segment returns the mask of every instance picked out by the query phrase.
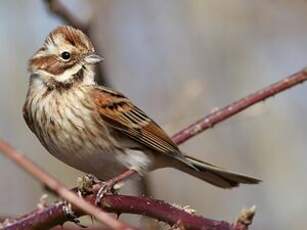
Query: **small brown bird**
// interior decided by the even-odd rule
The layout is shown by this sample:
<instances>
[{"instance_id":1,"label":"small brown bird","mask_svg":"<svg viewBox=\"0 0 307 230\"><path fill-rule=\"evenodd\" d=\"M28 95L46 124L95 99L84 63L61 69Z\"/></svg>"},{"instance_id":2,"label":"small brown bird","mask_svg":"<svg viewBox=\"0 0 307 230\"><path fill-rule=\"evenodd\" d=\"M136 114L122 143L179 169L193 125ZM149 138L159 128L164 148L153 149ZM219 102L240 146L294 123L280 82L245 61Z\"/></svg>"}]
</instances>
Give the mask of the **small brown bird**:
<instances>
[{"instance_id":1,"label":"small brown bird","mask_svg":"<svg viewBox=\"0 0 307 230\"><path fill-rule=\"evenodd\" d=\"M141 174L153 170L165 167L173 167L203 180L218 187L229 188L237 186L241 183L248 184L258 184L258 179L228 171L209 163L204 162L183 154L177 146L161 128L141 110L122 94L107 88L99 86L94 82L94 65L103 59L95 54L94 48L88 37L80 30L67 26L62 26L57 28L49 34L43 45L33 56L29 62L30 80L29 87L23 111L24 118L27 124L47 150L58 159L75 168L93 175L102 180L110 179L126 169L134 169Z\"/></svg>"}]
</instances>

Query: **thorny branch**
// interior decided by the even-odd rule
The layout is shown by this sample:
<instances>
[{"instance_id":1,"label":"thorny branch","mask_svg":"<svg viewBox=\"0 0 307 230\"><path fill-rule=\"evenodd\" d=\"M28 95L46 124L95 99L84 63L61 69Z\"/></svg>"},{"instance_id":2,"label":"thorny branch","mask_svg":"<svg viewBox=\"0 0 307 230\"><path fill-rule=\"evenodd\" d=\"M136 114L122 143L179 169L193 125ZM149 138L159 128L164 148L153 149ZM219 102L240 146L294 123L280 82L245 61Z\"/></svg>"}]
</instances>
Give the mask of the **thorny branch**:
<instances>
[{"instance_id":1,"label":"thorny branch","mask_svg":"<svg viewBox=\"0 0 307 230\"><path fill-rule=\"evenodd\" d=\"M243 221L238 221L233 225L226 222L207 219L190 213L183 208L176 207L172 205L168 204L163 201L142 197L138 197L123 195L107 195L103 197L100 207L104 210L118 214L124 213L137 214L154 218L160 221L162 221L171 225L181 224L187 229L197 229L240 230L247 229L247 227L251 221L240 215L239 219L245 218L247 224L244 229L242 226ZM15 230L18 222L18 226L22 226L26 229L33 226L37 227L34 229L48 229L53 226L65 222L65 215L63 211L64 206L63 201L54 205L51 205L42 210L36 210L26 216L16 220L11 224L13 225L7 227L6 230ZM95 200L95 195L88 195L85 199L93 204ZM74 207L73 211L78 217L83 215L85 213ZM252 210L253 214L254 210Z\"/></svg>"},{"instance_id":2,"label":"thorny branch","mask_svg":"<svg viewBox=\"0 0 307 230\"><path fill-rule=\"evenodd\" d=\"M60 0L44 0L46 5L51 13L55 15L60 18L63 22L76 28L80 29L89 36L90 39L93 43L97 53L101 55L102 55L102 53L100 49L99 51L99 47L95 41L95 39L92 35L90 24L86 24L82 22L71 13ZM109 83L107 76L106 78L105 70L102 62L102 64L96 66L95 74L96 82L101 85L108 86L110 86L110 81Z\"/></svg>"},{"instance_id":3,"label":"thorny branch","mask_svg":"<svg viewBox=\"0 0 307 230\"><path fill-rule=\"evenodd\" d=\"M239 100L215 112L210 114L187 128L177 133L172 139L178 144L182 143L187 140L218 123L221 122L254 104L258 103L274 95L284 91L307 80L307 69L302 70L267 87ZM149 204L157 204L154 202L162 202L142 197L133 197L127 196L111 195L103 198L102 205L105 210L120 213L124 211L128 213L136 213L153 217L171 224L177 224L183 222L183 217L177 214L178 209L175 208L176 212L171 212L169 209L168 212L176 223L164 219L166 217L160 209L159 205L155 206L157 209L157 216L149 213L153 209L153 205L147 205L148 203L141 208L137 205L148 199L150 200ZM26 223L33 227L44 226L51 223L54 225L66 222L67 220L62 209L58 207L64 204L59 203L40 210L37 210L18 219L13 222L8 229L16 229ZM229 229L246 229L251 222L255 213L253 208L242 213L234 225ZM128 171L118 177L118 181L133 175L132 171ZM115 205L124 205L131 202L131 198L138 201L135 203L130 203L128 211ZM184 213L189 218L201 218L196 221L201 221L204 219L210 221L214 221L190 214ZM206 229L208 226L197 225L194 229ZM90 196L85 197L86 200L94 199ZM121 198L121 202L111 202L116 200ZM216 227L211 229L224 229ZM168 205L164 201L162 205ZM221 224L223 222L216 222ZM227 223L224 222L228 227Z\"/></svg>"}]
</instances>

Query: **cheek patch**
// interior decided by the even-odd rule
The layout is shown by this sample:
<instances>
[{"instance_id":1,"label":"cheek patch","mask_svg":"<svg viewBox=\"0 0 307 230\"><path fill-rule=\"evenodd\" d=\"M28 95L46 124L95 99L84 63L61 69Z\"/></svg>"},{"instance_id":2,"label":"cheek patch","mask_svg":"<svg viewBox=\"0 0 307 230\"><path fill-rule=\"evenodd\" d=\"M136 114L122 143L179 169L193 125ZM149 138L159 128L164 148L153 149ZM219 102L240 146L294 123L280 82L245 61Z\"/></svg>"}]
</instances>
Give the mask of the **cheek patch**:
<instances>
[{"instance_id":1,"label":"cheek patch","mask_svg":"<svg viewBox=\"0 0 307 230\"><path fill-rule=\"evenodd\" d=\"M51 55L43 57L43 56L37 58L31 59L30 64L32 66L36 69L45 71L53 75L58 75L62 74L68 69L75 65L75 61L73 60L72 60L68 62L64 62L58 59L56 55Z\"/></svg>"}]
</instances>

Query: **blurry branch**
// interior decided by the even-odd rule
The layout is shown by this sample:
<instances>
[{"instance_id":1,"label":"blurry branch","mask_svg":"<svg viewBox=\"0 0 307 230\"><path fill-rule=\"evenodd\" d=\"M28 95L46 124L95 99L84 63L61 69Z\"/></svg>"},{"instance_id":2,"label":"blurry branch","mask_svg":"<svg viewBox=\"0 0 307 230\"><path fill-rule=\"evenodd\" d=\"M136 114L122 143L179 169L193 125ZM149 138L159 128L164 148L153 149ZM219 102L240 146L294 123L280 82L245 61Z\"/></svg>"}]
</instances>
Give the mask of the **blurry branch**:
<instances>
[{"instance_id":1,"label":"blurry branch","mask_svg":"<svg viewBox=\"0 0 307 230\"><path fill-rule=\"evenodd\" d=\"M98 49L99 47L93 36L91 36L91 28L92 30L90 23L86 24L82 22L69 11L60 0L45 0L44 1L48 8L50 13L51 13L60 18L63 22L76 28L80 28L83 32L87 34L91 41L92 41L97 53L101 55L103 54ZM98 84L106 86L110 86L110 83L107 78L102 64L99 65L96 65L95 75L96 81Z\"/></svg>"},{"instance_id":2,"label":"blurry branch","mask_svg":"<svg viewBox=\"0 0 307 230\"><path fill-rule=\"evenodd\" d=\"M1 140L0 141L0 150L5 156L9 158L26 171L61 197L75 206L79 209L88 214L94 217L99 221L114 229L133 229L128 226L118 221L103 211L79 197L76 194L69 190L57 180L49 175L28 159L22 154L18 152L12 147L7 143ZM29 229L24 226L20 224L19 228L10 228L13 229ZM63 208L63 215L65 215Z\"/></svg>"},{"instance_id":3,"label":"blurry branch","mask_svg":"<svg viewBox=\"0 0 307 230\"><path fill-rule=\"evenodd\" d=\"M240 230L247 229L251 223L255 212L254 208L243 211L234 226L222 221L218 222L211 220L185 212L161 201L143 197L136 197L116 195L108 195L103 198L101 204L101 208L109 212L122 213L130 213L139 214L155 218L159 220L164 221L170 224L182 225L187 229L219 229L233 229ZM227 119L245 109L268 98L284 91L307 80L307 69L302 70L265 88L258 91L208 115L202 119L193 124L174 135L173 139L175 143L180 144L184 142L205 130ZM68 220L63 211L63 204L61 202L42 209L36 210L16 220L11 224L12 228L5 229L17 229L21 226L32 226L32 230L36 226L53 226L57 224L61 224ZM12 149L6 144L3 141L0 146L0 150L5 151L7 156L13 159L16 163L21 164L22 156ZM132 170L128 170L117 177L110 180L109 183L117 182L130 177L136 173ZM23 167L39 178L45 183L44 179L47 173L43 172L38 175L34 174L32 167L33 163L26 159L26 163ZM49 186L54 189L58 189L59 183L52 178ZM78 208L82 208L79 204L72 208L79 216L85 214ZM95 193L84 198L93 203L95 197ZM197 225L189 225L192 219L196 221ZM213 225L212 228L208 224L218 223L218 225ZM60 191L67 191L64 187L64 190L57 191L61 196ZM66 198L69 202L72 200Z\"/></svg>"},{"instance_id":4,"label":"blurry branch","mask_svg":"<svg viewBox=\"0 0 307 230\"><path fill-rule=\"evenodd\" d=\"M49 7L49 11L60 18L62 21L74 27L81 29L83 32L88 33L89 31L89 26L83 23L77 18L58 0L44 0L46 5Z\"/></svg>"}]
</instances>

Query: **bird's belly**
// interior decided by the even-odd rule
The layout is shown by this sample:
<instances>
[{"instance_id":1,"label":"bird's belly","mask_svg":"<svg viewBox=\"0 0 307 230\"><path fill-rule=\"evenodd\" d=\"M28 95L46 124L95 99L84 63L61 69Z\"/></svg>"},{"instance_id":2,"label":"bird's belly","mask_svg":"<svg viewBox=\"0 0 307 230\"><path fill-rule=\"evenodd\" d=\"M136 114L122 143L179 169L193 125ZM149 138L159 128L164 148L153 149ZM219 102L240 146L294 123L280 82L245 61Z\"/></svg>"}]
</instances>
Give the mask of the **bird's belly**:
<instances>
[{"instance_id":1,"label":"bird's belly","mask_svg":"<svg viewBox=\"0 0 307 230\"><path fill-rule=\"evenodd\" d=\"M60 151L66 148L59 147L58 151L50 151L52 155L53 155L60 160L74 168L79 170L93 175L102 180L106 180L118 175L126 169L124 165L117 159L117 155L122 153L117 153L115 149L104 150L78 146L81 148L70 151Z\"/></svg>"},{"instance_id":2,"label":"bird's belly","mask_svg":"<svg viewBox=\"0 0 307 230\"><path fill-rule=\"evenodd\" d=\"M114 141L110 140L106 133L102 133L103 127L98 130L97 127L92 126L91 131L92 133L96 133L96 135L90 135L86 129L90 129L91 125L84 127L79 127L80 131L71 127L67 129L58 130L56 137L49 134L45 140L46 146L50 153L63 162L83 172L92 174L103 180L108 179L117 175L125 169L124 165L118 160L118 156L123 154L115 145ZM105 132L109 132L106 129Z\"/></svg>"}]
</instances>

